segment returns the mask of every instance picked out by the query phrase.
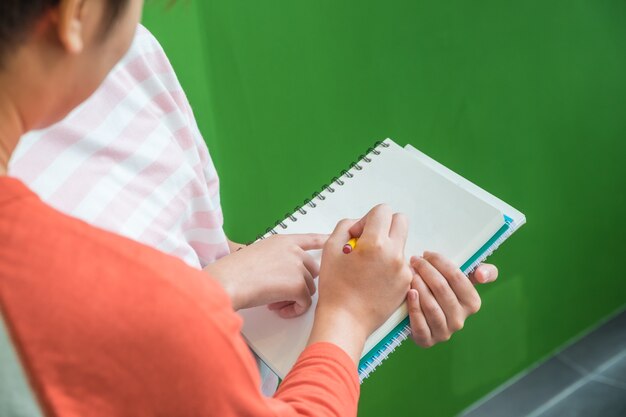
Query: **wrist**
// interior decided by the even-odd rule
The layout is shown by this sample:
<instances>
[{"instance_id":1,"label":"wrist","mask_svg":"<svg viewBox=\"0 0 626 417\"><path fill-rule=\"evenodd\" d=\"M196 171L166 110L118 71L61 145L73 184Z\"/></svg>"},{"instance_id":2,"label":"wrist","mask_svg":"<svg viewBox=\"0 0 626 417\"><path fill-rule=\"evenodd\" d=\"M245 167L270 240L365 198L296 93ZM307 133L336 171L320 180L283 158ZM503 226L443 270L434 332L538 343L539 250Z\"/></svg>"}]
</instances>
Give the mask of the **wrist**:
<instances>
[{"instance_id":1,"label":"wrist","mask_svg":"<svg viewBox=\"0 0 626 417\"><path fill-rule=\"evenodd\" d=\"M233 309L236 311L246 307L247 305L245 294L243 294L240 287L236 285L233 281L228 279L228 274L224 273L218 264L218 262L207 266L203 270L209 277L219 283L230 298Z\"/></svg>"},{"instance_id":2,"label":"wrist","mask_svg":"<svg viewBox=\"0 0 626 417\"><path fill-rule=\"evenodd\" d=\"M333 343L342 349L353 359L354 363L358 365L365 341L369 335L368 327L354 314L347 309L322 305L318 305L315 314L315 318L313 327L308 344L323 342Z\"/></svg>"}]
</instances>

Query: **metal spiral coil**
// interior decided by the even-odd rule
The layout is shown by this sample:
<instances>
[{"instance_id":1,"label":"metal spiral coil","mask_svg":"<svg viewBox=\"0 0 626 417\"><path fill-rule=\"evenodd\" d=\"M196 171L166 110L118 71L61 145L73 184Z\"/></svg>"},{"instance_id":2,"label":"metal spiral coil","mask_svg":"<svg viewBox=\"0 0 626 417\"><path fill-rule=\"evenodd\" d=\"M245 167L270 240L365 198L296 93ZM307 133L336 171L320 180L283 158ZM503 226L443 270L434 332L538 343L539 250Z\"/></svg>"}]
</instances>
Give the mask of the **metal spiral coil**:
<instances>
[{"instance_id":1,"label":"metal spiral coil","mask_svg":"<svg viewBox=\"0 0 626 417\"><path fill-rule=\"evenodd\" d=\"M381 154L379 147L388 148L390 145L384 142L380 141L375 143L373 147L369 148L364 155L360 155L357 162L351 162L349 170L342 170L339 177L333 177L329 185L325 184L319 192L314 192L310 198L304 200L303 204L295 207L293 213L284 215L285 220L277 221L274 226L267 229L265 234L257 236L257 241L265 239L269 235L275 235L279 233L275 229L280 226L284 230L289 227L284 221L288 219L293 222L297 222L296 212L304 216L308 213L304 208L305 205L312 209L317 207L315 200L323 201L327 198L322 194L326 191L333 193L337 190L330 185L334 184L338 186L342 186L346 183L345 179L350 179L354 177L354 173L350 170L362 171L363 167L362 162L369 163L373 160L370 156L377 156Z\"/></svg>"}]
</instances>

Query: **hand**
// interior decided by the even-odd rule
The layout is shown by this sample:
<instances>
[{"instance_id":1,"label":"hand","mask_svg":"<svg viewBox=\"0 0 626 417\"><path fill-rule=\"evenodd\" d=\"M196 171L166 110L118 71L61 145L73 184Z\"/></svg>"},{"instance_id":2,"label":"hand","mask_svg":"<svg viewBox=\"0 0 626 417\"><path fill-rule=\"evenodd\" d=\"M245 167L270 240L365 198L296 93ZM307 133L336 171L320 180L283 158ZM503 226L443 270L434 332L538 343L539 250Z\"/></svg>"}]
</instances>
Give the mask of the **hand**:
<instances>
[{"instance_id":1,"label":"hand","mask_svg":"<svg viewBox=\"0 0 626 417\"><path fill-rule=\"evenodd\" d=\"M439 342L447 341L453 333L462 329L466 318L480 309L481 300L479 295L472 283L484 283L491 282L497 279L498 272L496 266L485 264L479 266L469 278L449 260L437 253L425 252L423 257L411 257L411 264L414 270L414 276L407 298L412 337L416 344L423 347L430 347Z\"/></svg>"},{"instance_id":2,"label":"hand","mask_svg":"<svg viewBox=\"0 0 626 417\"><path fill-rule=\"evenodd\" d=\"M314 279L319 273L319 265L306 251L322 248L328 237L328 235L312 234L274 235L228 255L206 267L205 271L220 282L230 296L235 310L284 301L289 301L278 309L278 314L283 318L293 317L303 313L311 306L311 297L316 291Z\"/></svg>"},{"instance_id":3,"label":"hand","mask_svg":"<svg viewBox=\"0 0 626 417\"><path fill-rule=\"evenodd\" d=\"M319 296L314 326L309 343L320 341L329 341L340 346L357 362L361 353L365 339L384 322L403 301L410 287L412 272L404 257L404 250L408 229L406 217L401 214L393 214L387 205L380 205L373 208L362 221L343 220L337 226L324 247L320 269ZM359 237L358 244L350 254L343 254L342 247L351 237ZM353 229L358 234L350 234Z\"/></svg>"}]
</instances>

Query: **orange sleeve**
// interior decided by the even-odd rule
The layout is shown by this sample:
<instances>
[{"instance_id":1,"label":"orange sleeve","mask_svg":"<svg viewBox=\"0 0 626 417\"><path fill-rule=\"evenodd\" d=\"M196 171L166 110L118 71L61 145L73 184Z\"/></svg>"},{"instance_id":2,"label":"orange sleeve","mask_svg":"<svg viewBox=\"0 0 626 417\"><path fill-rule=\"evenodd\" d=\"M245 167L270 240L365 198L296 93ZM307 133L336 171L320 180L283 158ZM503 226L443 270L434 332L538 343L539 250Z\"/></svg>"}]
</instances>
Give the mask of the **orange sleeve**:
<instances>
[{"instance_id":1,"label":"orange sleeve","mask_svg":"<svg viewBox=\"0 0 626 417\"><path fill-rule=\"evenodd\" d=\"M279 401L274 407L278 415L319 416L356 416L360 388L356 366L348 355L336 345L329 343L317 343L310 346L302 353L291 372L286 376L275 396Z\"/></svg>"},{"instance_id":2,"label":"orange sleeve","mask_svg":"<svg viewBox=\"0 0 626 417\"><path fill-rule=\"evenodd\" d=\"M260 392L260 379L253 358L240 334L241 320L232 310L228 297L218 284L201 272L188 267L180 261L127 239L94 228L56 212L32 197L0 201L0 297L0 307L14 344L44 412L50 416L261 416L355 416L359 392L356 368L345 352L335 345L320 343L306 349L273 398L264 398Z\"/></svg>"}]
</instances>

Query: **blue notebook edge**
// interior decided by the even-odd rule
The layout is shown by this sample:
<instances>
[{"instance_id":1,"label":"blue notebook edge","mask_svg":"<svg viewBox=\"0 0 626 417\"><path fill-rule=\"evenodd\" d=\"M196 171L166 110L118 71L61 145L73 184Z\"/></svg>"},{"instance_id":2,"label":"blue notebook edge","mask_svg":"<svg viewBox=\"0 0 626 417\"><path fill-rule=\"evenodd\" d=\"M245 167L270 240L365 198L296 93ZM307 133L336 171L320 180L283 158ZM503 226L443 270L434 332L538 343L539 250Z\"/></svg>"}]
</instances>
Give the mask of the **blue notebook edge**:
<instances>
[{"instance_id":1,"label":"blue notebook edge","mask_svg":"<svg viewBox=\"0 0 626 417\"><path fill-rule=\"evenodd\" d=\"M389 332L386 337L377 344L360 360L358 368L359 379L361 384L386 358L392 352L405 340L410 336L410 332L409 317L408 316ZM504 214L504 224L480 249L463 264L460 268L465 274L471 273L476 267L496 250L517 228L512 218Z\"/></svg>"}]
</instances>

